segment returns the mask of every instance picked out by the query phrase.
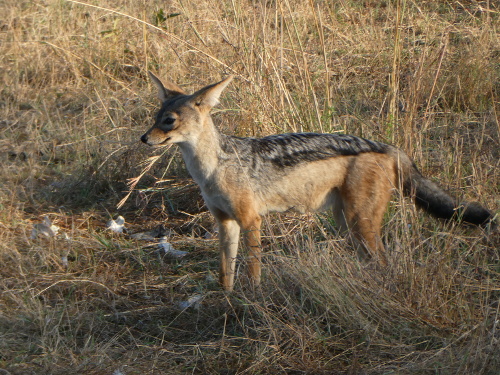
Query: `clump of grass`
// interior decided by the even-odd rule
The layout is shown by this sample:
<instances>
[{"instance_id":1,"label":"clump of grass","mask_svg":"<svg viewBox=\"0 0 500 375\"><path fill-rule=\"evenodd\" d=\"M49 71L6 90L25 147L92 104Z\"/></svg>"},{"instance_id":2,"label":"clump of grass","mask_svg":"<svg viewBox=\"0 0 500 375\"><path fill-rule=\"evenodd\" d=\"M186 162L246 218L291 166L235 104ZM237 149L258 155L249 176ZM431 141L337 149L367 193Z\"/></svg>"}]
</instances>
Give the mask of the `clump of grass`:
<instances>
[{"instance_id":1,"label":"clump of grass","mask_svg":"<svg viewBox=\"0 0 500 375\"><path fill-rule=\"evenodd\" d=\"M308 216L279 215L265 222L264 233L266 251L263 286L255 291L247 283L242 260L235 293L226 296L217 285L217 243L206 234L214 230L212 222L174 147L147 171L119 212L116 206L127 194L126 180L138 177L150 151L138 145L140 135L152 124L157 102L146 72L153 71L191 91L231 73L238 77L228 90L214 116L222 131L248 137L291 131L345 132L397 144L411 155L424 173L464 200L478 200L492 209L499 209L500 134L498 96L500 39L495 26L500 10L494 2L389 1L341 2L216 2L196 1L100 2L98 6L77 1L5 1L0 4L0 74L4 83L0 91L0 227L0 367L14 373L111 373L119 368L124 373L311 373L495 373L498 367L499 235L425 219L408 201L396 199L388 214L384 233L391 265L385 270L359 263L347 241L337 234L330 215ZM106 231L104 223L119 213L126 218L129 234L166 225L173 247L190 252L184 259L173 259L151 244ZM32 227L47 215L67 236L30 238ZM189 308L187 303L194 295L201 300Z\"/></svg>"}]
</instances>

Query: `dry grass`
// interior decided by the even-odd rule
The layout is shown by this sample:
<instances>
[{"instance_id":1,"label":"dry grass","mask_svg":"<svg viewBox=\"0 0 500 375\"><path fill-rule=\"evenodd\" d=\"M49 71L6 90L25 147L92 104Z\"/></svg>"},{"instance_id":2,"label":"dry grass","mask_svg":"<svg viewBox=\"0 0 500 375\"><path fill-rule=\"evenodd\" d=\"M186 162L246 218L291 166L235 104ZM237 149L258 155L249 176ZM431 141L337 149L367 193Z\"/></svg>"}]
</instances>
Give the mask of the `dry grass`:
<instances>
[{"instance_id":1,"label":"dry grass","mask_svg":"<svg viewBox=\"0 0 500 375\"><path fill-rule=\"evenodd\" d=\"M123 208L115 208L126 193L126 181L139 175L142 161L153 153L137 143L140 135L150 124L157 105L154 90L146 78L147 68L191 90L234 73L238 78L226 93L215 116L223 132L241 135L261 135L289 131L345 132L396 144L413 156L423 172L455 194L497 210L500 206L500 60L499 8L495 1L257 1L93 1L94 5L65 0L3 1L0 5L0 72L3 82L0 93L0 227L0 367L12 374L111 374L118 369L124 374L196 373L216 374L263 373L296 374L380 374L385 373L496 374L500 365L500 243L498 234L440 223L415 211L410 203L396 198L387 218L385 231L391 266L385 271L360 265L346 241L336 235L330 216L275 216L265 220L266 252L263 287L256 292L249 287L241 270L235 293L225 296L216 284L217 261L216 240L203 238L214 226L174 147L143 178ZM129 232L139 232L164 224L176 249L190 251L183 259L171 259L145 242L107 231L104 224L119 213L127 219ZM68 236L30 238L33 224L41 222L46 215ZM194 296L202 296L191 308L182 303Z\"/></svg>"}]
</instances>

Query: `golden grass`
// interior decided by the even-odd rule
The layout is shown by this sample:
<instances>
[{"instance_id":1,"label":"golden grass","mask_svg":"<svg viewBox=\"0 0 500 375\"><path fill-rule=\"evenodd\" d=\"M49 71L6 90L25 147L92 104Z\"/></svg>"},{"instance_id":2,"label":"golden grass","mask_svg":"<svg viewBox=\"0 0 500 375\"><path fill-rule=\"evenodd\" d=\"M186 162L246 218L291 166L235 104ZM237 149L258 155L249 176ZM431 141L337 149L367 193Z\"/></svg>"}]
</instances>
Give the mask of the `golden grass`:
<instances>
[{"instance_id":1,"label":"golden grass","mask_svg":"<svg viewBox=\"0 0 500 375\"><path fill-rule=\"evenodd\" d=\"M240 135L262 135L290 131L345 132L396 144L412 155L422 171L457 196L479 201L498 212L500 205L500 46L498 5L492 1L262 1L128 1L4 0L0 5L0 72L3 82L0 93L0 265L0 367L13 374L110 374L119 369L124 374L191 373L226 374L252 373L367 374L389 373L496 374L499 367L500 249L499 234L441 223L418 213L410 203L396 197L385 222L385 241L389 249L390 267L385 271L360 265L347 241L337 235L329 215L280 215L265 219L264 238L266 253L262 289L249 289L241 265L235 293L226 296L217 285L217 241L205 237L214 224L174 147L138 181L142 162L153 154L137 141L151 123L158 103L146 73L149 69L191 91L233 73L239 78L229 87L214 115L223 132ZM165 225L174 248L190 251L183 259L168 258L154 244L106 231L105 222L119 214L126 217L129 234ZM61 229L57 238L31 237L33 226L46 216ZM127 194L127 179L138 184L120 211L115 207ZM185 302L199 294L202 299L188 308Z\"/></svg>"}]
</instances>

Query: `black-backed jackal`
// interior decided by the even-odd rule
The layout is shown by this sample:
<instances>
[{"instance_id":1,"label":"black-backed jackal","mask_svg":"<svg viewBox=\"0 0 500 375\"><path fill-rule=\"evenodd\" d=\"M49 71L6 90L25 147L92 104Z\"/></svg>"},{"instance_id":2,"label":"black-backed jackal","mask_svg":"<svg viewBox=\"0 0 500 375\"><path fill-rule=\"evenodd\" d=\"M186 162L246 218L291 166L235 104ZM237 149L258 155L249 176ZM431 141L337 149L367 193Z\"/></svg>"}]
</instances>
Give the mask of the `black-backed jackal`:
<instances>
[{"instance_id":1,"label":"black-backed jackal","mask_svg":"<svg viewBox=\"0 0 500 375\"><path fill-rule=\"evenodd\" d=\"M439 218L453 218L478 225L484 225L493 222L493 214L476 203L460 204L432 182L422 176L408 156L393 146L348 135L305 133L274 135L261 138L243 138L221 134L213 124L209 110L217 104L221 94L233 77L205 87L190 96L172 82L165 85L151 73L151 78L157 87L162 104L154 125L140 139L151 147L178 143L188 171L199 186L207 206L218 222L220 249L220 282L225 290L233 290L235 267L240 231L244 237L244 244L249 253L248 262L249 276L256 285L261 281L261 244L260 237L261 215L270 212L281 212L292 209L301 212L333 209L336 223L353 235L366 255L386 264L385 250L380 235L383 216L394 189L400 189L405 195L413 198L417 205Z\"/></svg>"}]
</instances>

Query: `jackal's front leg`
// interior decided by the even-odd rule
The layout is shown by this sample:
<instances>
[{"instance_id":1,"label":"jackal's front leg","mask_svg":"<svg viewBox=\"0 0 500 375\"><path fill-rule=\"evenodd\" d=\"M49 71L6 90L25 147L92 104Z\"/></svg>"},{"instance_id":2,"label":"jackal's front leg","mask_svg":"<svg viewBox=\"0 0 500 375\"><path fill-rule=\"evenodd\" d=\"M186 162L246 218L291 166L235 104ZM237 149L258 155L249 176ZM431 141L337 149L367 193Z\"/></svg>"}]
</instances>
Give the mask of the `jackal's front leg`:
<instances>
[{"instance_id":1,"label":"jackal's front leg","mask_svg":"<svg viewBox=\"0 0 500 375\"><path fill-rule=\"evenodd\" d=\"M234 283L235 270L240 230L238 223L234 220L228 219L218 220L219 228L220 265L220 269L219 282L226 291L232 291Z\"/></svg>"}]
</instances>

